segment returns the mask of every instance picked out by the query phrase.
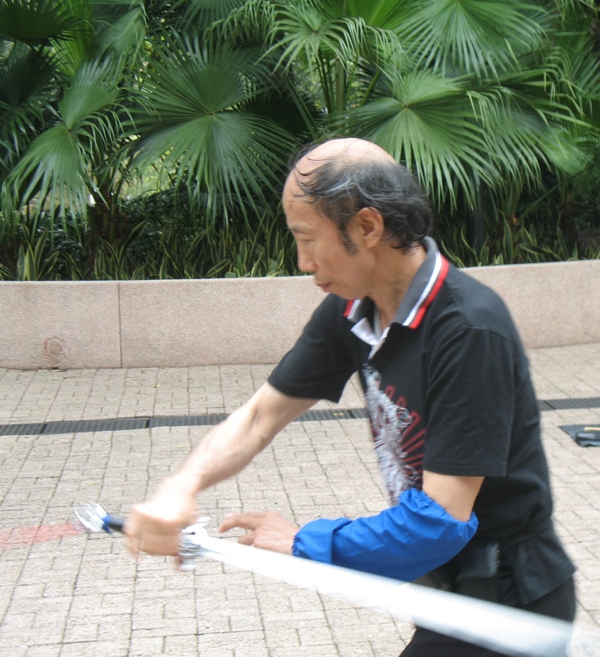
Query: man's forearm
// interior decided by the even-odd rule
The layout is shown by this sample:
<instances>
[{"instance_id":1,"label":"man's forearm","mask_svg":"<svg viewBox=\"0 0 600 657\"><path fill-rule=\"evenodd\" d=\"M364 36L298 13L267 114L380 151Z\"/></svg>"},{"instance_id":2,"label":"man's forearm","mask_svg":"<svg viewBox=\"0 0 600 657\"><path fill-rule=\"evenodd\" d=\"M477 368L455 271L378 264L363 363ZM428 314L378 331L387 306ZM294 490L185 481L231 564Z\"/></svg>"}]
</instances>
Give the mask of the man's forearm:
<instances>
[{"instance_id":1,"label":"man's forearm","mask_svg":"<svg viewBox=\"0 0 600 657\"><path fill-rule=\"evenodd\" d=\"M185 460L177 472L169 478L171 484L192 495L235 475L248 465L255 455L270 443L273 437L263 433L252 408L247 405L236 410L223 422L213 428Z\"/></svg>"},{"instance_id":2,"label":"man's forearm","mask_svg":"<svg viewBox=\"0 0 600 657\"><path fill-rule=\"evenodd\" d=\"M195 497L198 492L237 474L251 461L256 454L267 446L276 434L292 420L312 405L315 400L297 399L285 396L266 383L246 404L234 412L221 424L213 428L187 458L176 472L164 479L156 493L150 500L133 508L127 524L128 548L135 555L141 552L177 555L179 547L179 534L183 528L193 523L197 514Z\"/></svg>"},{"instance_id":3,"label":"man's forearm","mask_svg":"<svg viewBox=\"0 0 600 657\"><path fill-rule=\"evenodd\" d=\"M269 444L277 433L291 421L314 404L314 400L287 397L265 383L246 404L232 412L226 420L212 429L187 458L177 472L169 478L165 484L179 488L180 492L192 495L235 475L247 466L253 458Z\"/></svg>"}]
</instances>

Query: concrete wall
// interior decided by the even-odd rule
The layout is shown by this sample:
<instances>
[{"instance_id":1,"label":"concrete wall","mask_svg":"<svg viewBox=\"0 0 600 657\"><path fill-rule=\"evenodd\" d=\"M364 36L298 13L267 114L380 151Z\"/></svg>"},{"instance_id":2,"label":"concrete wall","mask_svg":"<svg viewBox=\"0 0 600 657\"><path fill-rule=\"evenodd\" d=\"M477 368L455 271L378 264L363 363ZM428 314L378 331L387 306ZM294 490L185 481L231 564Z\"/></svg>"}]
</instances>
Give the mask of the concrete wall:
<instances>
[{"instance_id":1,"label":"concrete wall","mask_svg":"<svg viewBox=\"0 0 600 657\"><path fill-rule=\"evenodd\" d=\"M20 369L176 366L275 362L289 349L322 296L310 277L288 278L156 281L0 283L0 367ZM546 347L600 341L600 260L573 262L489 267L464 270L469 274L493 288L504 298L512 313L526 345L530 347Z\"/></svg>"}]
</instances>

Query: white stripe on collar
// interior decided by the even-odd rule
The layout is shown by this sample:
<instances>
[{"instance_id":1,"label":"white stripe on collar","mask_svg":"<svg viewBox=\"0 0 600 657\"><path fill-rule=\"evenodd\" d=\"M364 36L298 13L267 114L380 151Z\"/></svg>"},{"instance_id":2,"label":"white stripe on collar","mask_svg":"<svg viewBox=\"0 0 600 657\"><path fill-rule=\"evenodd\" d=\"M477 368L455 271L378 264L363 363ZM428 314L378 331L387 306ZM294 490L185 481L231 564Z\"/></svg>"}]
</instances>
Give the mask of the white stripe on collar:
<instances>
[{"instance_id":1,"label":"white stripe on collar","mask_svg":"<svg viewBox=\"0 0 600 657\"><path fill-rule=\"evenodd\" d=\"M427 299L433 287L437 281L442 265L442 257L438 250L435 254L435 261L432 273L426 285L417 301L410 311L408 315L402 323L403 326L409 326L420 309Z\"/></svg>"}]
</instances>

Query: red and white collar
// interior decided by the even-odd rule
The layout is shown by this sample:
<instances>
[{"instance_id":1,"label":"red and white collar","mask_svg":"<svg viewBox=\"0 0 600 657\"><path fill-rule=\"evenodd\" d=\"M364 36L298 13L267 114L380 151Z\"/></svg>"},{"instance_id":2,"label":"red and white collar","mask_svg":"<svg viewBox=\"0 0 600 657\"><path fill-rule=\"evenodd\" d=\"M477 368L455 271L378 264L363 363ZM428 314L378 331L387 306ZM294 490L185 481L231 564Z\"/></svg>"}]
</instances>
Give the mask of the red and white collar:
<instances>
[{"instance_id":1,"label":"red and white collar","mask_svg":"<svg viewBox=\"0 0 600 657\"><path fill-rule=\"evenodd\" d=\"M440 253L434 240L427 236L423 242L427 253L426 258L414 277L406 294L392 322L415 330L420 324L427 309L442 287L449 269L449 263ZM368 318L373 305L371 299L349 300L343 315L355 324L351 330L365 342L373 347L370 357L378 350L387 335L389 327L380 336L376 336Z\"/></svg>"}]
</instances>

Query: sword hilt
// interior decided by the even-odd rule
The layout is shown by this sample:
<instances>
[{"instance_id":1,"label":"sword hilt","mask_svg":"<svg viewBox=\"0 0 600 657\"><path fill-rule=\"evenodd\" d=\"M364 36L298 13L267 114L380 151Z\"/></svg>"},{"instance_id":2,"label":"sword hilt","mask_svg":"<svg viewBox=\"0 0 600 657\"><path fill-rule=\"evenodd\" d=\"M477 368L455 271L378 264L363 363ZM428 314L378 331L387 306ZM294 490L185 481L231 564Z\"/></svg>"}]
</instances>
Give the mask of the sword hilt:
<instances>
[{"instance_id":1,"label":"sword hilt","mask_svg":"<svg viewBox=\"0 0 600 657\"><path fill-rule=\"evenodd\" d=\"M121 533L125 533L126 520L123 518L110 515L107 514L103 519L103 523L102 528L104 532L111 533L111 531L116 531Z\"/></svg>"},{"instance_id":2,"label":"sword hilt","mask_svg":"<svg viewBox=\"0 0 600 657\"><path fill-rule=\"evenodd\" d=\"M201 545L202 540L208 537L205 527L210 523L210 517L202 517L194 524L184 529L181 533L178 553L181 561L179 568L183 570L194 570L196 566L196 558L202 555L203 549ZM100 504L88 504L74 509L74 513L81 524L88 532L95 533L103 531L107 533L114 531L125 533L126 519L108 514Z\"/></svg>"}]
</instances>

